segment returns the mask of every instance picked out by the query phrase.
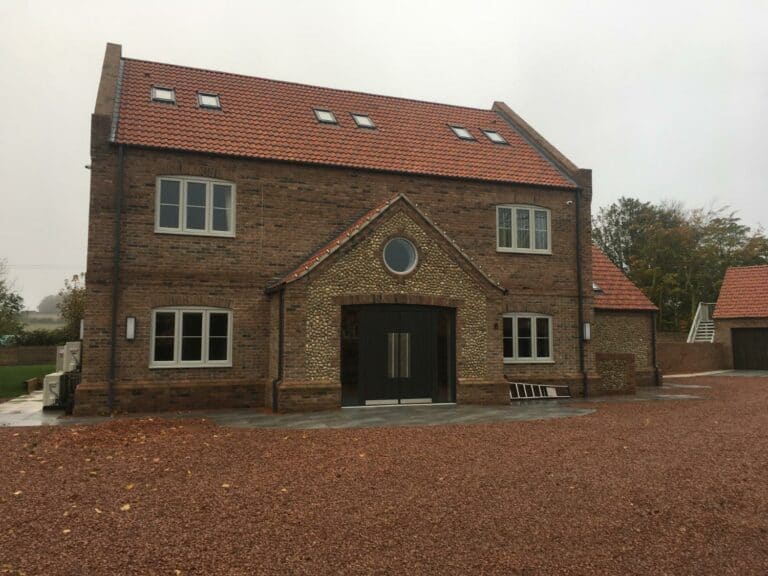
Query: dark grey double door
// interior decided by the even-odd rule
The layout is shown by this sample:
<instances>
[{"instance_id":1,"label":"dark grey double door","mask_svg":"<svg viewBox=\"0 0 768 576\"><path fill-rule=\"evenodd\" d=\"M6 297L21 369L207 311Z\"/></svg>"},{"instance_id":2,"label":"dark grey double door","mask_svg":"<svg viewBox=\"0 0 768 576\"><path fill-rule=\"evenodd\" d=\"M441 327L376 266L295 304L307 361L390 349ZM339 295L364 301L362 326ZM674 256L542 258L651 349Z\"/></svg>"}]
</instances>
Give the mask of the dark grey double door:
<instances>
[{"instance_id":1,"label":"dark grey double door","mask_svg":"<svg viewBox=\"0 0 768 576\"><path fill-rule=\"evenodd\" d=\"M386 305L344 307L342 314L342 400L345 405L409 404L453 401L453 357L455 344L453 310L424 306Z\"/></svg>"},{"instance_id":2,"label":"dark grey double door","mask_svg":"<svg viewBox=\"0 0 768 576\"><path fill-rule=\"evenodd\" d=\"M753 370L768 370L768 328L734 328L732 331L732 342L734 366L735 369Z\"/></svg>"}]
</instances>

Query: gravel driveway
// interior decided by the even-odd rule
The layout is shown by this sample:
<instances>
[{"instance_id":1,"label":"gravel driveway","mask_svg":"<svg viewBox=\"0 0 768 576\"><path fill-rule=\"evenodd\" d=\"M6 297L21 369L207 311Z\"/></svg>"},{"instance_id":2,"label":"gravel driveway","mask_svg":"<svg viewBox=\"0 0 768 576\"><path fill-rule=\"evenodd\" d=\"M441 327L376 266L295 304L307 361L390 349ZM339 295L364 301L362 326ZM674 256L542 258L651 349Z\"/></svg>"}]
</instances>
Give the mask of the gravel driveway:
<instances>
[{"instance_id":1,"label":"gravel driveway","mask_svg":"<svg viewBox=\"0 0 768 576\"><path fill-rule=\"evenodd\" d=\"M124 420L84 427L0 428L0 574L58 575L199 574L457 574L549 575L553 574L742 575L768 573L768 378L689 378L685 384L708 384L707 400L602 404L593 415L560 420L428 427L321 430L226 429L201 421Z\"/></svg>"}]
</instances>

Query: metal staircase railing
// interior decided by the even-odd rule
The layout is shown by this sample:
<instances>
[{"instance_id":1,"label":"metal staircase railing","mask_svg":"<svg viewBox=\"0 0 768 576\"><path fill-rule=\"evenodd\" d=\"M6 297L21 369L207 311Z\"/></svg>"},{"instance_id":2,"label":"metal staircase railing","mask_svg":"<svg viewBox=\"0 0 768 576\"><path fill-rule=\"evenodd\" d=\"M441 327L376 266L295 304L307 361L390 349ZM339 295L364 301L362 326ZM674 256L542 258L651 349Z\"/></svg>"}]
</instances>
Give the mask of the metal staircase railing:
<instances>
[{"instance_id":1,"label":"metal staircase railing","mask_svg":"<svg viewBox=\"0 0 768 576\"><path fill-rule=\"evenodd\" d=\"M714 339L714 322L712 316L715 307L715 303L704 303L702 302L698 305L697 310L690 328L687 340L688 343L712 343Z\"/></svg>"}]
</instances>

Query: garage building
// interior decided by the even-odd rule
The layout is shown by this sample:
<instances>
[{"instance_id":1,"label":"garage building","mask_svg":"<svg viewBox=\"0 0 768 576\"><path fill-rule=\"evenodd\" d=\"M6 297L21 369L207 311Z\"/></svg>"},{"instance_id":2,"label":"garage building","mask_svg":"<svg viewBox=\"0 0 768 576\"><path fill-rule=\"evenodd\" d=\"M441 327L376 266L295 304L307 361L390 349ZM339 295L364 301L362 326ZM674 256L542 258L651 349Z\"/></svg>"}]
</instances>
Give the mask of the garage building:
<instances>
[{"instance_id":1,"label":"garage building","mask_svg":"<svg viewBox=\"0 0 768 576\"><path fill-rule=\"evenodd\" d=\"M715 323L715 332L714 341L721 343L726 347L727 357L734 369L757 370L768 370L768 264L759 266L733 267L727 270L713 316Z\"/></svg>"}]
</instances>

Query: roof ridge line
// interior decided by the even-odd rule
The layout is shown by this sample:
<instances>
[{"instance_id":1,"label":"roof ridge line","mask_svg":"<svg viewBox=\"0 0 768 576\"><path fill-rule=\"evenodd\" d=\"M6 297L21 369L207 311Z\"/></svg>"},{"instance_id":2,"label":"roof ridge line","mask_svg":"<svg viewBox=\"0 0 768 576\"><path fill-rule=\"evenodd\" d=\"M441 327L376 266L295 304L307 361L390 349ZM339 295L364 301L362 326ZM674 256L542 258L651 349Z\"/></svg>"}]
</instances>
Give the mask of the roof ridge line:
<instances>
[{"instance_id":1,"label":"roof ridge line","mask_svg":"<svg viewBox=\"0 0 768 576\"><path fill-rule=\"evenodd\" d=\"M536 151L540 156L557 170L563 177L572 182L574 186L580 186L575 177L578 167L504 102L496 101L491 109L498 116Z\"/></svg>"},{"instance_id":2,"label":"roof ridge line","mask_svg":"<svg viewBox=\"0 0 768 576\"><path fill-rule=\"evenodd\" d=\"M116 85L115 97L113 103L113 108L111 116L111 122L109 138L109 142L116 143L119 126L120 112L120 107L122 95L124 70L124 60L121 56L119 63Z\"/></svg>"},{"instance_id":3,"label":"roof ridge line","mask_svg":"<svg viewBox=\"0 0 768 576\"><path fill-rule=\"evenodd\" d=\"M330 91L331 92L361 95L384 99L395 100L426 104L476 111L493 113L493 108L484 108L460 105L399 96L391 96L364 91L334 88L300 82L284 80L278 80L261 76L257 76L234 72L229 72L179 64L136 58L129 58L125 57L122 59L132 61L193 70L228 76L234 76L279 84L283 84Z\"/></svg>"}]
</instances>

